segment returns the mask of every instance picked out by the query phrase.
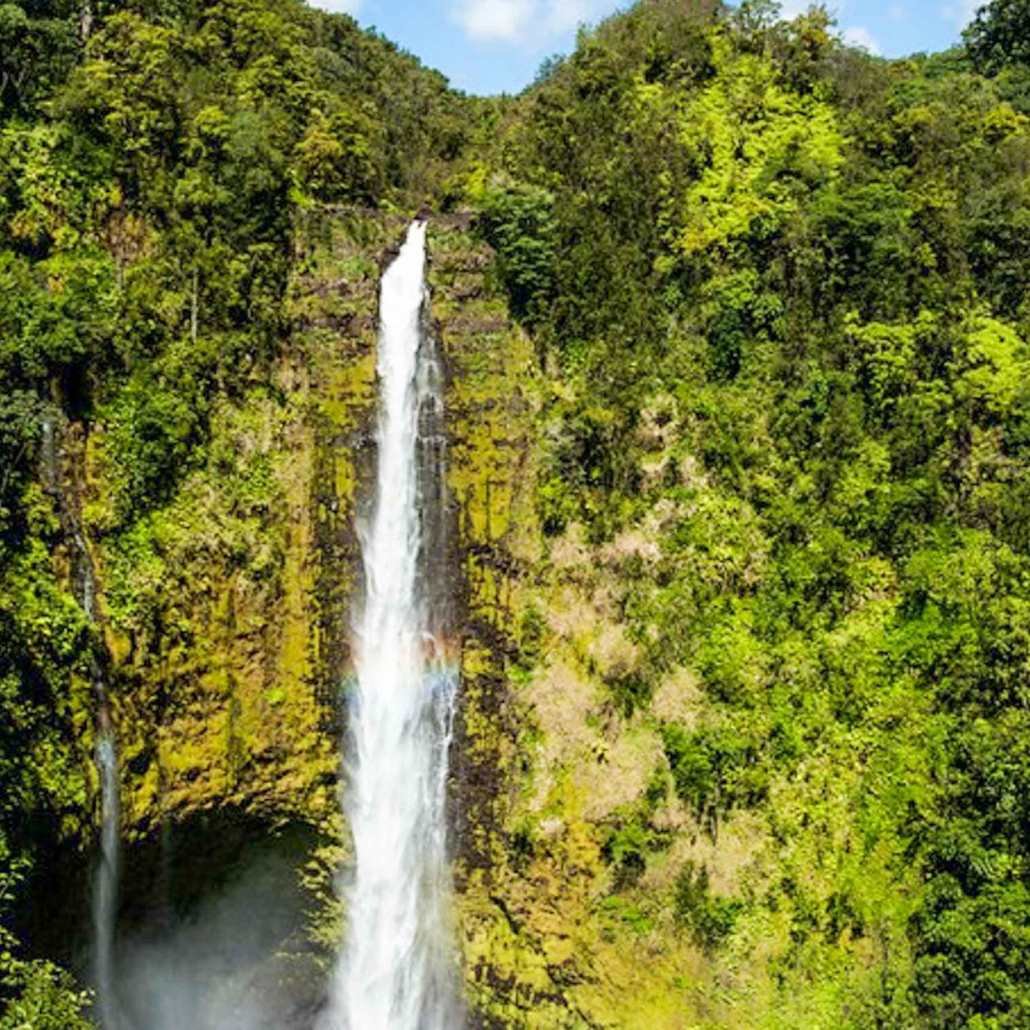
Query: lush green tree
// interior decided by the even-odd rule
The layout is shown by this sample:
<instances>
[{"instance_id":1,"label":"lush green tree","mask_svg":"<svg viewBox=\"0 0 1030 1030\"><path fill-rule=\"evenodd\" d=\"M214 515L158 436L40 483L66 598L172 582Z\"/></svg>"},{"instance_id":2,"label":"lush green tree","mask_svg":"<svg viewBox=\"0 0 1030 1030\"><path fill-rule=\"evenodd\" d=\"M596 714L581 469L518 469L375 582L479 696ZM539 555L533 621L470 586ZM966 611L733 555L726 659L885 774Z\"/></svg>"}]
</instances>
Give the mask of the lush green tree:
<instances>
[{"instance_id":1,"label":"lush green tree","mask_svg":"<svg viewBox=\"0 0 1030 1030\"><path fill-rule=\"evenodd\" d=\"M1008 65L1019 64L1030 66L1030 5L1024 0L993 0L979 8L975 18L963 34L966 46L976 66L988 74L996 74Z\"/></svg>"},{"instance_id":2,"label":"lush green tree","mask_svg":"<svg viewBox=\"0 0 1030 1030\"><path fill-rule=\"evenodd\" d=\"M48 96L67 74L78 55L79 41L75 4L68 0L19 0L0 4L0 122L7 115L32 111L38 101Z\"/></svg>"}]
</instances>

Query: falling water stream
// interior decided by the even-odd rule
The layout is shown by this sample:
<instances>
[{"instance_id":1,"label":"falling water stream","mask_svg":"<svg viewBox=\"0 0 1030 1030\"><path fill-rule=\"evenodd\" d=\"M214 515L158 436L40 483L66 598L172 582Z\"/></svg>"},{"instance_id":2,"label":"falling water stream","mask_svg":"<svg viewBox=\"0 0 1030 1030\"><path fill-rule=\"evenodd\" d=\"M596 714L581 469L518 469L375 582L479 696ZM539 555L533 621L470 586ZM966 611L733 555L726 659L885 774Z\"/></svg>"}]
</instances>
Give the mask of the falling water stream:
<instances>
[{"instance_id":1,"label":"falling water stream","mask_svg":"<svg viewBox=\"0 0 1030 1030\"><path fill-rule=\"evenodd\" d=\"M119 1010L116 1001L114 949L118 899L118 884L120 857L120 790L116 736L111 714L111 705L102 667L95 653L91 657L91 673L96 697L97 717L94 758L100 785L101 822L100 853L94 876L92 896L92 976L97 998L98 1017L102 1030L120 1030ZM61 463L54 417L45 417L42 422L42 477L45 488L59 502L74 545L78 600L90 627L99 626L96 579L90 552L75 509L63 504Z\"/></svg>"},{"instance_id":2,"label":"falling water stream","mask_svg":"<svg viewBox=\"0 0 1030 1030\"><path fill-rule=\"evenodd\" d=\"M100 663L92 656L92 675L98 709L95 749L95 761L100 783L101 823L100 854L94 877L92 902L93 940L93 975L101 1030L120 1030L116 998L114 950L118 900L118 883L120 859L120 790L117 748L109 698ZM98 620L95 577L89 551L81 532L75 534L81 570L81 604L89 623L96 627Z\"/></svg>"},{"instance_id":3,"label":"falling water stream","mask_svg":"<svg viewBox=\"0 0 1030 1030\"><path fill-rule=\"evenodd\" d=\"M457 678L446 648L445 521L442 510L443 439L439 365L430 334L424 330L425 223L415 222L382 283L378 364L380 404L376 495L370 521L361 529L365 595L363 611L355 627L356 683L352 696L347 811L354 839L356 870L347 894L347 935L329 1004L327 1026L333 1030L444 1030L456 1025L442 904L446 894L446 829L444 803L448 745Z\"/></svg>"}]
</instances>

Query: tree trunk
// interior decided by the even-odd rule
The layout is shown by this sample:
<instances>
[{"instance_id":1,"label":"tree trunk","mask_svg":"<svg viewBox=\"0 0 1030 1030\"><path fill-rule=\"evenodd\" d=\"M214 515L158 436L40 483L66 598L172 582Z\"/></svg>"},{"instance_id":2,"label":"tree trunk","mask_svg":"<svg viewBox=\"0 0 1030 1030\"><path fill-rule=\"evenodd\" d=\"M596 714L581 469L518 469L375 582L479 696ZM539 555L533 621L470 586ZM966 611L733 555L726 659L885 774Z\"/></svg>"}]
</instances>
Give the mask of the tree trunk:
<instances>
[{"instance_id":1,"label":"tree trunk","mask_svg":"<svg viewBox=\"0 0 1030 1030\"><path fill-rule=\"evenodd\" d=\"M87 43L91 35L93 27L93 11L92 0L82 0L79 19L79 26L80 42L84 45Z\"/></svg>"},{"instance_id":2,"label":"tree trunk","mask_svg":"<svg viewBox=\"0 0 1030 1030\"><path fill-rule=\"evenodd\" d=\"M198 330L199 306L199 269L195 269L193 277L192 303L191 306L191 340L195 344L197 340Z\"/></svg>"}]
</instances>

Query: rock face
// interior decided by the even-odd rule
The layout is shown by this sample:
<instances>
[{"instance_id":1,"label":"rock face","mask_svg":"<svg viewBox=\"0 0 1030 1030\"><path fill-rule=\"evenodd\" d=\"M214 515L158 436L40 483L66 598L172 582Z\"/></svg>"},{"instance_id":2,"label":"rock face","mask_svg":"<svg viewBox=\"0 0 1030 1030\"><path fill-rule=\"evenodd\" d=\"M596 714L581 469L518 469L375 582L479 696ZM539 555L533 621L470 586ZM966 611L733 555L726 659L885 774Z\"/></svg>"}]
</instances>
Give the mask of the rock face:
<instances>
[{"instance_id":1,"label":"rock face","mask_svg":"<svg viewBox=\"0 0 1030 1030\"><path fill-rule=\"evenodd\" d=\"M306 833L311 847L289 852L307 909L307 942L275 941L268 952L303 953L320 964L339 938L333 881L346 849L338 798L344 690L349 676L351 611L360 559L355 525L374 464L376 314L381 254L403 233L406 221L340 214L298 225L288 314L292 327L272 375L241 396L220 396L214 412L210 467L192 470L166 508L142 515L131 534L114 533L106 426L58 423L40 475L67 529L53 559L57 577L75 594L80 552L90 555L96 575L96 611L119 750L125 860L122 906L124 934L151 934L180 901L184 915L240 879L250 854L285 834ZM46 952L75 964L84 949L88 887L84 855L74 856L74 833L52 862L42 863L30 937ZM97 807L90 692L82 684L74 747L89 784L83 823ZM58 870L73 899L46 891L47 869ZM167 884L186 881L172 867L188 862L190 889L183 894ZM198 851L193 838L202 826L211 826L211 838ZM231 854L220 860L222 837L232 840Z\"/></svg>"},{"instance_id":2,"label":"rock face","mask_svg":"<svg viewBox=\"0 0 1030 1030\"><path fill-rule=\"evenodd\" d=\"M192 846L198 825L233 841L219 877L229 882L252 846L284 834L309 843L289 853L302 888L307 922L232 973L233 982L274 982L277 966L309 1017L340 934L334 876L348 865L349 837L339 807L339 756L360 556L356 528L373 483L376 321L379 275L405 231L406 219L336 211L299 221L289 314L293 327L272 382L223 402L213 417L220 465L188 477L168 511L145 520L136 551L105 536L105 438L73 425L62 434L64 492L84 528L95 563L120 751L127 862L124 907L133 933L152 933L150 896L179 859L192 863L185 908L203 902L203 851ZM663 683L647 717L615 702L639 659L619 620L627 578L651 561L645 536L592 545L571 528L560 538L545 537L537 512L537 486L549 393L562 388L542 375L532 341L514 322L492 274L493 258L462 215L431 219L428 250L432 327L445 363L451 568L439 573L453 588L462 676L449 786L455 929L471 1025L514 1027L680 1027L686 977L705 968L705 956L685 943L666 905L676 870L705 847L671 793L659 728L663 704L688 713L694 685L687 680ZM665 860L644 869L631 843L643 825L666 841ZM720 845L745 855L754 842L746 825L727 824ZM88 720L79 741L85 765L92 746Z\"/></svg>"},{"instance_id":3,"label":"rock face","mask_svg":"<svg viewBox=\"0 0 1030 1030\"><path fill-rule=\"evenodd\" d=\"M226 468L210 470L209 480L251 474L264 496L241 519L233 509L235 498L220 495L207 483L186 484L175 504L178 526L148 526L156 538L154 569L105 549L102 535L95 549L105 596L116 595L105 622L116 682L115 705L122 750L125 821L130 834L148 835L166 819L179 820L198 810L230 808L269 820L301 820L329 831L336 822L340 687L348 666L349 617L358 552L354 529L356 509L371 458L368 435L375 402L374 366L377 271L374 252L387 244L390 225L361 222L368 236L357 242L343 219L318 229L298 228L299 273L291 291L293 330L271 384L240 400L228 398L216 421L226 449ZM87 451L86 512L103 504L102 439ZM142 618L125 603L125 596L147 597L152 607Z\"/></svg>"},{"instance_id":4,"label":"rock face","mask_svg":"<svg viewBox=\"0 0 1030 1030\"><path fill-rule=\"evenodd\" d=\"M698 962L673 925L662 926L639 906L645 895L633 864L621 871L605 846L619 826L634 819L654 778L667 776L658 725L647 719L624 717L613 703L612 682L632 675L637 656L618 620L625 566L638 564L640 541L625 539L599 548L580 541L574 528L554 542L544 539L537 510L537 480L544 432L543 407L553 386L542 374L532 342L513 322L488 278L491 256L457 224L431 233L433 312L451 374L447 403L451 444L451 490L458 512L463 614L462 693L452 770L457 925L468 1000L476 1025L513 1027L678 1026L681 990L669 983ZM683 813L668 809L663 817L675 823ZM665 688L689 694L689 684Z\"/></svg>"},{"instance_id":5,"label":"rock face","mask_svg":"<svg viewBox=\"0 0 1030 1030\"><path fill-rule=\"evenodd\" d=\"M104 426L61 425L43 473L76 535L82 534L96 570L98 621L108 659L114 722L118 738L126 862L122 911L128 934L152 932L151 916L166 924L172 879L168 865L189 861L193 888L204 878L202 852L185 845L205 825L220 839L230 827L232 857L210 872L214 881L246 865L247 844L308 828L311 845L303 861L312 941L323 965L340 937L333 879L350 846L339 808L339 761L350 660L352 610L361 565L356 528L374 483L375 360L379 277L406 228L405 219L335 211L298 223L289 315L293 325L271 384L263 383L245 397L223 398L212 420L223 454L222 464L188 477L167 510L141 519L137 548L109 531L111 505ZM491 254L468 235L468 217L435 220L431 235L433 323L448 370L447 412L451 470L448 522L453 533L451 568L440 571L460 612L467 691L455 754L453 839L464 871L490 866L500 812L495 799L509 742L495 739L494 721L502 712L505 657L510 648L511 525L522 494L518 472L527 461L531 413L517 382L533 370L529 342L510 324L504 301L486 288ZM78 544L71 531L56 560L60 575L74 580ZM93 742L86 696L77 750L88 773ZM239 504L240 481L261 493L255 504ZM186 909L203 902L202 889L184 894Z\"/></svg>"}]
</instances>

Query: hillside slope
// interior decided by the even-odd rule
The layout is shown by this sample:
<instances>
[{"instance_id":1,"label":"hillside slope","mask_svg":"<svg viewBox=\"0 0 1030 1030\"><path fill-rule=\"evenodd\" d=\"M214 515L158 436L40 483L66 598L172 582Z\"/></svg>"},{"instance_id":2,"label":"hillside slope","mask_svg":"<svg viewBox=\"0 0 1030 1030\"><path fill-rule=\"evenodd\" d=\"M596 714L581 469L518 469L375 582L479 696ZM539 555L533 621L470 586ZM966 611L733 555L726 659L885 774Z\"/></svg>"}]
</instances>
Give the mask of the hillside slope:
<instances>
[{"instance_id":1,"label":"hillside slope","mask_svg":"<svg viewBox=\"0 0 1030 1030\"><path fill-rule=\"evenodd\" d=\"M744 4L733 14L712 4L651 0L581 36L576 54L555 63L498 126L496 148L471 167L462 186L498 256L498 273L538 352L532 534L523 515L509 564L512 651L494 732L512 737L497 854L464 899L473 992L502 1025L631 1027L1022 1027L1028 1019L1030 725L1027 721L1028 469L1030 134L1024 65L998 65L995 46L985 78L963 52L889 63L843 47L820 11L777 25L764 4ZM1013 5L994 4L970 35L982 44Z\"/></svg>"}]
</instances>

